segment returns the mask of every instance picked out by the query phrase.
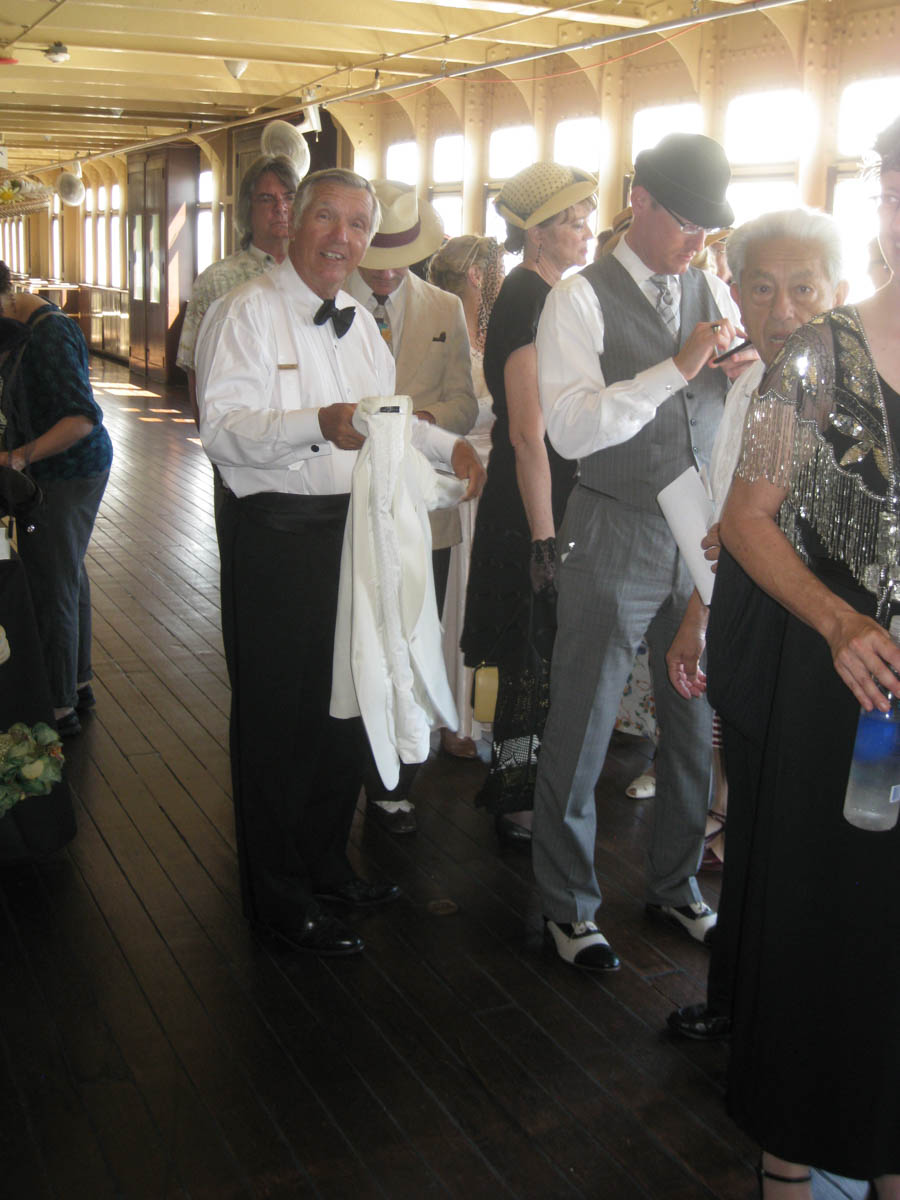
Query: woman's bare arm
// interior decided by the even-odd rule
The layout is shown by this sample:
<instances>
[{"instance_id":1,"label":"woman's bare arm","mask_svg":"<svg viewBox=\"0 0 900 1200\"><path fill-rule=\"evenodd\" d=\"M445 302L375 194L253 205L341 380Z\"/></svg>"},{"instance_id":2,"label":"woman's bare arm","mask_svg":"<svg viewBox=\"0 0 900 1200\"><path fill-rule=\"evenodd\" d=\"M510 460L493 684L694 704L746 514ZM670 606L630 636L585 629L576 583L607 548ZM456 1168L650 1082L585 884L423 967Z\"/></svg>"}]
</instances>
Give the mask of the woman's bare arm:
<instances>
[{"instance_id":1,"label":"woman's bare arm","mask_svg":"<svg viewBox=\"0 0 900 1200\"><path fill-rule=\"evenodd\" d=\"M515 453L517 482L525 509L532 542L555 536L552 510L550 469L544 438L545 429L540 404L537 377L537 359L535 346L531 344L519 348L510 355L504 367L504 379L509 417L510 438Z\"/></svg>"}]
</instances>

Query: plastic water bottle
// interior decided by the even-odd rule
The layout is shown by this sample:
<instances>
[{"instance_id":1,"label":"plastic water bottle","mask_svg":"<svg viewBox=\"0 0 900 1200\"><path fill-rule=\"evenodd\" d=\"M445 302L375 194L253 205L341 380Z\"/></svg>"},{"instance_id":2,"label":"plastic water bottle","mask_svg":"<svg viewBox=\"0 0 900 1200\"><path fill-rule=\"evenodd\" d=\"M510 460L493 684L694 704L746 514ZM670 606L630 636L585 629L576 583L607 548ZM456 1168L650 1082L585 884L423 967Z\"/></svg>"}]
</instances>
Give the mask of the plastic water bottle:
<instances>
[{"instance_id":1,"label":"plastic water bottle","mask_svg":"<svg viewBox=\"0 0 900 1200\"><path fill-rule=\"evenodd\" d=\"M874 708L870 713L861 709L859 719L843 813L847 821L858 828L874 831L888 831L896 825L900 811L900 701L891 695L891 708L886 714Z\"/></svg>"}]
</instances>

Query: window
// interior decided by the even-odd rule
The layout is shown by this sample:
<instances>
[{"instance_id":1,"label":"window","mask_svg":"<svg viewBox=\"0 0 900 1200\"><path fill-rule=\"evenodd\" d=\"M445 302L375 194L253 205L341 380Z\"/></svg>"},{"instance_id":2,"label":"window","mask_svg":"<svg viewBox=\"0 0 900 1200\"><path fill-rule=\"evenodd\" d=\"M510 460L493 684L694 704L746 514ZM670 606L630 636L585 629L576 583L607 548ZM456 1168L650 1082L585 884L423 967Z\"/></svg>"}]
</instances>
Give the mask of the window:
<instances>
[{"instance_id":1,"label":"window","mask_svg":"<svg viewBox=\"0 0 900 1200\"><path fill-rule=\"evenodd\" d=\"M419 151L416 141L396 142L388 148L386 156L386 178L414 186L418 183Z\"/></svg>"},{"instance_id":2,"label":"window","mask_svg":"<svg viewBox=\"0 0 900 1200\"><path fill-rule=\"evenodd\" d=\"M107 213L99 212L96 217L97 235L96 276L96 283L105 287L109 282L107 252Z\"/></svg>"},{"instance_id":3,"label":"window","mask_svg":"<svg viewBox=\"0 0 900 1200\"><path fill-rule=\"evenodd\" d=\"M488 160L489 177L493 180L506 180L537 160L537 145L536 134L533 126L517 126L495 129L490 136Z\"/></svg>"},{"instance_id":4,"label":"window","mask_svg":"<svg viewBox=\"0 0 900 1200\"><path fill-rule=\"evenodd\" d=\"M811 98L797 88L737 96L729 104L726 113L724 147L729 162L733 164L774 163L795 163L803 157L804 148L814 141L817 131L816 111Z\"/></svg>"},{"instance_id":5,"label":"window","mask_svg":"<svg viewBox=\"0 0 900 1200\"><path fill-rule=\"evenodd\" d=\"M673 132L690 133L703 133L703 121L701 105L694 103L684 103L674 105L656 106L636 111L633 119L632 142L632 162L642 150L654 147L665 136Z\"/></svg>"},{"instance_id":6,"label":"window","mask_svg":"<svg viewBox=\"0 0 900 1200\"><path fill-rule=\"evenodd\" d=\"M435 194L432 198L433 206L441 218L447 237L459 236L462 232L462 196L457 194Z\"/></svg>"},{"instance_id":7,"label":"window","mask_svg":"<svg viewBox=\"0 0 900 1200\"><path fill-rule=\"evenodd\" d=\"M837 134L837 151L845 160L835 171L832 211L841 229L844 274L850 286L848 300L854 304L871 295L875 287L868 270L872 253L872 243L879 231L875 200L879 190L877 178L860 176L860 160L867 161L878 133L900 114L900 75L889 78L860 80L850 84L843 90L838 109Z\"/></svg>"},{"instance_id":8,"label":"window","mask_svg":"<svg viewBox=\"0 0 900 1200\"><path fill-rule=\"evenodd\" d=\"M844 89L839 105L837 140L839 154L849 158L858 158L872 148L876 135L900 114L900 75L888 78L861 80L849 85Z\"/></svg>"},{"instance_id":9,"label":"window","mask_svg":"<svg viewBox=\"0 0 900 1200\"><path fill-rule=\"evenodd\" d=\"M213 259L213 217L212 210L213 188L213 174L211 170L200 171L198 183L197 224L197 273L199 274L209 266Z\"/></svg>"},{"instance_id":10,"label":"window","mask_svg":"<svg viewBox=\"0 0 900 1200\"><path fill-rule=\"evenodd\" d=\"M840 227L843 252L843 273L850 286L848 302L855 303L871 295L875 289L868 272L870 257L870 244L877 234L878 222L876 208L877 180L850 176L838 180L835 185L833 200L833 214Z\"/></svg>"},{"instance_id":11,"label":"window","mask_svg":"<svg viewBox=\"0 0 900 1200\"><path fill-rule=\"evenodd\" d=\"M94 243L93 188L87 187L85 191L84 204L83 253L83 278L86 283L91 284L95 283L94 268Z\"/></svg>"},{"instance_id":12,"label":"window","mask_svg":"<svg viewBox=\"0 0 900 1200\"><path fill-rule=\"evenodd\" d=\"M767 178L733 179L725 195L734 210L734 227L739 226L748 220L767 212L798 207L802 204L799 187L795 179L775 176Z\"/></svg>"},{"instance_id":13,"label":"window","mask_svg":"<svg viewBox=\"0 0 900 1200\"><path fill-rule=\"evenodd\" d=\"M109 284L113 287L120 288L124 287L121 239L121 217L120 213L121 193L121 188L119 184L114 184L111 189L110 196L109 221Z\"/></svg>"},{"instance_id":14,"label":"window","mask_svg":"<svg viewBox=\"0 0 900 1200\"><path fill-rule=\"evenodd\" d=\"M54 193L52 202L51 229L51 278L56 279L61 279L63 262L62 255L62 236L60 214L60 200L58 195Z\"/></svg>"},{"instance_id":15,"label":"window","mask_svg":"<svg viewBox=\"0 0 900 1200\"><path fill-rule=\"evenodd\" d=\"M433 182L431 201L442 220L447 237L459 236L463 231L462 188L465 159L465 144L463 136L454 134L438 137L434 144L432 166Z\"/></svg>"},{"instance_id":16,"label":"window","mask_svg":"<svg viewBox=\"0 0 900 1200\"><path fill-rule=\"evenodd\" d=\"M98 285L105 286L109 284L107 245L107 190L104 185L97 188L96 217L96 266L95 281Z\"/></svg>"},{"instance_id":17,"label":"window","mask_svg":"<svg viewBox=\"0 0 900 1200\"><path fill-rule=\"evenodd\" d=\"M458 183L463 180L464 170L464 139L462 134L442 136L436 139L434 144L432 177L434 183Z\"/></svg>"},{"instance_id":18,"label":"window","mask_svg":"<svg viewBox=\"0 0 900 1200\"><path fill-rule=\"evenodd\" d=\"M117 288L123 288L123 269L121 243L121 218L119 213L111 213L109 218L110 230L110 286Z\"/></svg>"},{"instance_id":19,"label":"window","mask_svg":"<svg viewBox=\"0 0 900 1200\"><path fill-rule=\"evenodd\" d=\"M158 211L154 211L150 214L149 247L149 300L151 304L160 304L162 299L162 271L161 248L161 215Z\"/></svg>"},{"instance_id":20,"label":"window","mask_svg":"<svg viewBox=\"0 0 900 1200\"><path fill-rule=\"evenodd\" d=\"M505 243L507 233L505 221L498 214L494 206L494 200L500 188L495 188L489 195L486 202L484 227L486 236L495 238L501 246ZM504 273L508 274L515 266L521 262L521 255L504 253Z\"/></svg>"},{"instance_id":21,"label":"window","mask_svg":"<svg viewBox=\"0 0 900 1200\"><path fill-rule=\"evenodd\" d=\"M609 157L609 136L606 124L602 119L594 117L563 120L555 128L553 160L564 165L573 166L597 174L603 161Z\"/></svg>"},{"instance_id":22,"label":"window","mask_svg":"<svg viewBox=\"0 0 900 1200\"><path fill-rule=\"evenodd\" d=\"M131 290L134 300L145 300L143 261L143 227L142 214L138 212L132 215L130 259L132 264Z\"/></svg>"}]
</instances>

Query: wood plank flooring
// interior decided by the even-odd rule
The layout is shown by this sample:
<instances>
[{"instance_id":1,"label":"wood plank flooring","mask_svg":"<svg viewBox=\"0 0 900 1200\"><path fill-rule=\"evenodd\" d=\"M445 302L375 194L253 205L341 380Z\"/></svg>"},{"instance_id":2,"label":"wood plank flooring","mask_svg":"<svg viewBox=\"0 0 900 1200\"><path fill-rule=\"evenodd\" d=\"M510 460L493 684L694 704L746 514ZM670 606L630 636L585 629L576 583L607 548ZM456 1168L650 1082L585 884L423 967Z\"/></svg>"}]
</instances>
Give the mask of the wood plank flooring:
<instances>
[{"instance_id":1,"label":"wood plank flooring","mask_svg":"<svg viewBox=\"0 0 900 1200\"><path fill-rule=\"evenodd\" d=\"M623 787L646 761L647 745L628 739L614 744L598 791L601 819L596 861L605 896L601 925L623 958L623 971L604 981L581 975L544 951L528 856L498 854L489 820L471 804L485 767L433 755L417 780L418 835L393 839L356 814L350 854L361 874L394 878L404 889L399 903L359 921L369 949L361 958L324 962L279 952L254 940L240 915L227 756L228 688L220 637L211 475L180 391L141 386L118 365L93 359L94 382L115 447L115 464L87 560L93 589L96 711L65 749L80 831L68 849L48 862L6 866L0 874L0 1193L9 1200L170 1200L284 1200L298 1198L518 1197L524 1200L751 1197L756 1151L725 1116L722 1100L726 1048L671 1041L661 1032L671 1007L702 999L707 952L642 913L643 852L652 803L627 801ZM705 893L715 902L717 878L706 876Z\"/></svg>"}]
</instances>

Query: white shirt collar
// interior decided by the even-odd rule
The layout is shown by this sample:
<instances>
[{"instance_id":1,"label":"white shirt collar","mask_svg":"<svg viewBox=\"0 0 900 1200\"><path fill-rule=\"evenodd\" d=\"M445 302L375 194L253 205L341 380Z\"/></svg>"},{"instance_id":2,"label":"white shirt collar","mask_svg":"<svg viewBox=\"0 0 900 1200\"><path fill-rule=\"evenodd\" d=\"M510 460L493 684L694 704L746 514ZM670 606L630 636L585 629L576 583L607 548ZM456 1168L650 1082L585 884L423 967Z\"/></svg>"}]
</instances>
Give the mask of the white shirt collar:
<instances>
[{"instance_id":1,"label":"white shirt collar","mask_svg":"<svg viewBox=\"0 0 900 1200\"><path fill-rule=\"evenodd\" d=\"M628 244L624 235L611 252L628 272L639 286L656 273L649 267L644 262Z\"/></svg>"},{"instance_id":2,"label":"white shirt collar","mask_svg":"<svg viewBox=\"0 0 900 1200\"><path fill-rule=\"evenodd\" d=\"M324 302L322 298L310 288L298 274L289 257L286 257L281 264L276 265L267 275L277 287L290 294L293 302L305 306L311 313L315 313ZM351 294L340 289L333 299L338 308L358 303Z\"/></svg>"},{"instance_id":3,"label":"white shirt collar","mask_svg":"<svg viewBox=\"0 0 900 1200\"><path fill-rule=\"evenodd\" d=\"M612 253L629 274L645 296L655 307L658 294L655 284L650 282L651 277L657 273L647 266L632 248L628 244L623 236L614 248ZM681 276L668 274L669 288L677 311L680 304L682 284Z\"/></svg>"}]
</instances>

